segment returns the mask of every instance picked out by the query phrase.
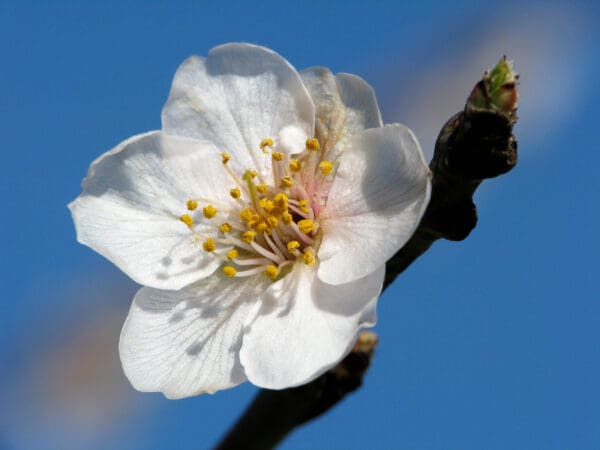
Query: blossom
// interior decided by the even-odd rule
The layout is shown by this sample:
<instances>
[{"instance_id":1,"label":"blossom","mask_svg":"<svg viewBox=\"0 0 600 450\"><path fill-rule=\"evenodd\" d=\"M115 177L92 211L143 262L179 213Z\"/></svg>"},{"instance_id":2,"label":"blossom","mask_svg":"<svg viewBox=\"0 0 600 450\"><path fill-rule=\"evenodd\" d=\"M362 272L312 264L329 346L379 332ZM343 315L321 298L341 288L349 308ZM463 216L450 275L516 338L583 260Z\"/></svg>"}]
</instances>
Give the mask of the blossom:
<instances>
[{"instance_id":1,"label":"blossom","mask_svg":"<svg viewBox=\"0 0 600 450\"><path fill-rule=\"evenodd\" d=\"M136 295L122 331L119 348L125 374L138 391L161 391L172 399L228 388L248 380L261 387L279 389L306 383L337 363L350 349L360 328L376 324L376 304L384 280L385 262L412 236L430 197L430 174L415 136L405 125L383 125L373 90L363 79L350 74L333 74L325 68L312 68L298 73L285 59L267 48L246 44L227 44L211 50L207 58L192 56L179 67L162 114L162 130L134 136L94 161L83 183L83 193L70 205L79 241L103 255L143 286Z\"/></svg>"}]
</instances>

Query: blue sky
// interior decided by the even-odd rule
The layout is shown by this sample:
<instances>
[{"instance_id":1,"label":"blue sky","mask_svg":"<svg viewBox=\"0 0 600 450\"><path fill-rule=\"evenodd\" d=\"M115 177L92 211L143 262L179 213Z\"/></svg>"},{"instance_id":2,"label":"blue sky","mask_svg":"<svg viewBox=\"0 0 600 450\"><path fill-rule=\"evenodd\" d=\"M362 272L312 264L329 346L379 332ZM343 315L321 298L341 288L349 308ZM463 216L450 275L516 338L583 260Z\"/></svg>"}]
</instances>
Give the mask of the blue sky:
<instances>
[{"instance_id":1,"label":"blue sky","mask_svg":"<svg viewBox=\"0 0 600 450\"><path fill-rule=\"evenodd\" d=\"M362 389L322 418L296 432L281 448L559 449L600 447L600 311L597 262L600 229L597 124L600 113L599 7L593 2L508 2L494 11L488 6L461 0L454 2L274 2L210 4L199 2L1 2L0 7L0 120L4 137L1 191L3 199L0 324L0 379L6 400L0 403L0 448L209 448L242 410L256 390L248 384L210 396L170 402L158 394L138 394L127 384L117 360L118 334L136 287L100 256L77 243L66 204L79 194L81 181L91 160L131 135L160 127L160 112L177 66L190 54L206 54L211 47L229 41L247 41L272 47L298 68L319 65L361 75L375 87L385 122L403 122L415 130L429 156L441 123L459 109L472 84L504 53L514 60L521 77L520 121L515 131L519 139L520 161L513 173L485 183L477 193L480 223L465 243L439 242L383 295L379 309L380 346Z\"/></svg>"}]
</instances>

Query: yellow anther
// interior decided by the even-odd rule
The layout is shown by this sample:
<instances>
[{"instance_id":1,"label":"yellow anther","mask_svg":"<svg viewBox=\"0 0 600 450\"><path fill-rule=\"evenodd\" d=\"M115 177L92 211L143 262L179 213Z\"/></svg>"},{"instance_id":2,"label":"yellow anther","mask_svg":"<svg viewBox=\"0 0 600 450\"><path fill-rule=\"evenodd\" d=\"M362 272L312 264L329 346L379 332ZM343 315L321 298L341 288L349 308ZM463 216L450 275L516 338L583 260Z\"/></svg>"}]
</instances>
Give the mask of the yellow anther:
<instances>
[{"instance_id":1,"label":"yellow anther","mask_svg":"<svg viewBox=\"0 0 600 450\"><path fill-rule=\"evenodd\" d=\"M222 223L219 228L220 232L224 234L226 233L230 233L232 230L232 229L231 225L227 223Z\"/></svg>"},{"instance_id":2,"label":"yellow anther","mask_svg":"<svg viewBox=\"0 0 600 450\"><path fill-rule=\"evenodd\" d=\"M203 208L203 213L204 217L210 219L216 216L217 212L217 210L214 206L210 205L208 205Z\"/></svg>"},{"instance_id":3,"label":"yellow anther","mask_svg":"<svg viewBox=\"0 0 600 450\"><path fill-rule=\"evenodd\" d=\"M293 179L288 175L281 178L281 186L285 188L287 188L291 187L294 183Z\"/></svg>"},{"instance_id":4,"label":"yellow anther","mask_svg":"<svg viewBox=\"0 0 600 450\"><path fill-rule=\"evenodd\" d=\"M249 208L246 207L242 209L240 213L240 217L247 225L251 226L251 222L252 223L255 216L255 213Z\"/></svg>"},{"instance_id":5,"label":"yellow anther","mask_svg":"<svg viewBox=\"0 0 600 450\"><path fill-rule=\"evenodd\" d=\"M289 167L290 171L295 172L299 172L301 169L302 165L300 161L295 159L291 159L289 163Z\"/></svg>"},{"instance_id":6,"label":"yellow anther","mask_svg":"<svg viewBox=\"0 0 600 450\"><path fill-rule=\"evenodd\" d=\"M308 249L304 252L303 259L304 264L308 265L309 266L314 266L316 259L311 250L309 249Z\"/></svg>"},{"instance_id":7,"label":"yellow anther","mask_svg":"<svg viewBox=\"0 0 600 450\"><path fill-rule=\"evenodd\" d=\"M236 199L240 198L241 194L241 192L239 188L237 187L230 189L230 194L232 198Z\"/></svg>"},{"instance_id":8,"label":"yellow anther","mask_svg":"<svg viewBox=\"0 0 600 450\"><path fill-rule=\"evenodd\" d=\"M232 249L226 253L227 258L230 260L232 260L238 257L239 255L239 254L238 250L234 249Z\"/></svg>"},{"instance_id":9,"label":"yellow anther","mask_svg":"<svg viewBox=\"0 0 600 450\"><path fill-rule=\"evenodd\" d=\"M253 241L257 233L255 231L249 230L242 234L242 239L245 243L249 243Z\"/></svg>"},{"instance_id":10,"label":"yellow anther","mask_svg":"<svg viewBox=\"0 0 600 450\"><path fill-rule=\"evenodd\" d=\"M289 212L285 211L286 212L283 212L281 216L283 221L286 225L290 225L293 221L293 217Z\"/></svg>"},{"instance_id":11,"label":"yellow anther","mask_svg":"<svg viewBox=\"0 0 600 450\"><path fill-rule=\"evenodd\" d=\"M308 234L314 230L315 226L314 222L310 219L303 219L298 222L298 226L301 232Z\"/></svg>"},{"instance_id":12,"label":"yellow anther","mask_svg":"<svg viewBox=\"0 0 600 450\"><path fill-rule=\"evenodd\" d=\"M300 243L298 241L294 240L293 240L289 242L288 241L287 248L290 253L292 253L300 247Z\"/></svg>"},{"instance_id":13,"label":"yellow anther","mask_svg":"<svg viewBox=\"0 0 600 450\"><path fill-rule=\"evenodd\" d=\"M227 164L228 163L230 159L230 155L228 153L224 152L222 152L221 155L223 164Z\"/></svg>"},{"instance_id":14,"label":"yellow anther","mask_svg":"<svg viewBox=\"0 0 600 450\"><path fill-rule=\"evenodd\" d=\"M268 190L268 188L267 184L261 184L256 186L257 191L261 194L265 194Z\"/></svg>"},{"instance_id":15,"label":"yellow anther","mask_svg":"<svg viewBox=\"0 0 600 450\"><path fill-rule=\"evenodd\" d=\"M184 215L180 216L179 220L184 223L189 227L191 227L194 225L194 221L192 217L188 214L182 214Z\"/></svg>"},{"instance_id":16,"label":"yellow anther","mask_svg":"<svg viewBox=\"0 0 600 450\"><path fill-rule=\"evenodd\" d=\"M216 246L214 241L212 238L208 238L203 242L202 247L206 252L211 252L215 250L216 248Z\"/></svg>"},{"instance_id":17,"label":"yellow anther","mask_svg":"<svg viewBox=\"0 0 600 450\"><path fill-rule=\"evenodd\" d=\"M275 205L283 211L286 211L288 208L288 203L289 199L287 195L283 193L279 193L274 197L273 201Z\"/></svg>"},{"instance_id":18,"label":"yellow anther","mask_svg":"<svg viewBox=\"0 0 600 450\"><path fill-rule=\"evenodd\" d=\"M320 147L318 140L314 138L308 138L306 141L306 148L309 150L313 151L317 151L321 148Z\"/></svg>"},{"instance_id":19,"label":"yellow anther","mask_svg":"<svg viewBox=\"0 0 600 450\"><path fill-rule=\"evenodd\" d=\"M330 161L324 160L319 163L319 168L321 169L321 173L324 175L326 175L330 174L333 168L333 164Z\"/></svg>"},{"instance_id":20,"label":"yellow anther","mask_svg":"<svg viewBox=\"0 0 600 450\"><path fill-rule=\"evenodd\" d=\"M267 221L270 226L270 227L274 228L278 227L279 223L279 219L277 217L273 216L269 216L268 218L267 216Z\"/></svg>"},{"instance_id":21,"label":"yellow anther","mask_svg":"<svg viewBox=\"0 0 600 450\"><path fill-rule=\"evenodd\" d=\"M299 208L302 212L307 213L310 211L308 205L309 201L307 199L303 199L299 201Z\"/></svg>"},{"instance_id":22,"label":"yellow anther","mask_svg":"<svg viewBox=\"0 0 600 450\"><path fill-rule=\"evenodd\" d=\"M273 280L279 275L279 269L274 265L268 265L265 270L264 273L266 276Z\"/></svg>"},{"instance_id":23,"label":"yellow anther","mask_svg":"<svg viewBox=\"0 0 600 450\"><path fill-rule=\"evenodd\" d=\"M187 201L187 209L191 211L194 211L198 206L198 205L197 201L191 199Z\"/></svg>"},{"instance_id":24,"label":"yellow anther","mask_svg":"<svg viewBox=\"0 0 600 450\"><path fill-rule=\"evenodd\" d=\"M266 147L271 147L274 145L274 141L270 138L266 138L262 140L260 144L260 147L263 152L267 152L265 150Z\"/></svg>"},{"instance_id":25,"label":"yellow anther","mask_svg":"<svg viewBox=\"0 0 600 450\"><path fill-rule=\"evenodd\" d=\"M272 159L275 161L282 161L284 157L283 153L281 152L273 152L272 155Z\"/></svg>"},{"instance_id":26,"label":"yellow anther","mask_svg":"<svg viewBox=\"0 0 600 450\"><path fill-rule=\"evenodd\" d=\"M251 170L250 173L251 178L256 178L258 174L259 173L255 170Z\"/></svg>"},{"instance_id":27,"label":"yellow anther","mask_svg":"<svg viewBox=\"0 0 600 450\"><path fill-rule=\"evenodd\" d=\"M265 221L261 221L256 225L255 229L256 227L257 232L262 233L263 233L266 231L268 231L269 227Z\"/></svg>"},{"instance_id":28,"label":"yellow anther","mask_svg":"<svg viewBox=\"0 0 600 450\"><path fill-rule=\"evenodd\" d=\"M263 198L259 200L259 206L264 209L267 213L270 213L275 207L273 201L266 198Z\"/></svg>"},{"instance_id":29,"label":"yellow anther","mask_svg":"<svg viewBox=\"0 0 600 450\"><path fill-rule=\"evenodd\" d=\"M228 277L233 277L237 274L237 270L234 267L230 266L224 266L222 270L224 274Z\"/></svg>"}]
</instances>

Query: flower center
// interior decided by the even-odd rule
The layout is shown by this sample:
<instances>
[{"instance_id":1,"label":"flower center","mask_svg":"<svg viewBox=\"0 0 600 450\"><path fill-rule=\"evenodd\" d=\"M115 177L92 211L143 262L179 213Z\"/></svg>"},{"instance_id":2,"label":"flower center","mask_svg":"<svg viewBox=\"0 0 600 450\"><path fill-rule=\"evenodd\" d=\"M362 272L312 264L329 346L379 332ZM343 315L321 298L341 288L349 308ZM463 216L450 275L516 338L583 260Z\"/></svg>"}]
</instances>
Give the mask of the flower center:
<instances>
[{"instance_id":1,"label":"flower center","mask_svg":"<svg viewBox=\"0 0 600 450\"><path fill-rule=\"evenodd\" d=\"M228 193L232 200L228 205L220 205L210 199L190 198L186 204L188 212L178 218L193 232L193 243L201 244L202 250L223 261L222 272L228 277L242 277L262 273L274 281L285 275L296 261L313 267L317 260L316 255L322 232L319 225L318 216L327 198L321 189L324 179L332 174L333 164L329 161L323 160L319 142L312 138L306 140L306 150L290 160L286 154L274 150L274 140L265 137L260 144L260 150L271 159L272 184L265 183L255 170L248 169L240 176L228 164L231 158L226 152L221 154L223 166L233 183Z\"/></svg>"}]
</instances>

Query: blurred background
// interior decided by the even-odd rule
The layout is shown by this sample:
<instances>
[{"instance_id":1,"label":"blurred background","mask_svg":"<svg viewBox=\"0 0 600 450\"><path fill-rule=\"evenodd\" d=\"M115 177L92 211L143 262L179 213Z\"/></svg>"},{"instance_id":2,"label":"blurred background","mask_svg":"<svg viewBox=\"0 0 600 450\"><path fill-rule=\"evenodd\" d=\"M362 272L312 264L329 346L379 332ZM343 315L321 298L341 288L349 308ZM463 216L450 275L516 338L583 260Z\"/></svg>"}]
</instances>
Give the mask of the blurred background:
<instances>
[{"instance_id":1,"label":"blurred background","mask_svg":"<svg viewBox=\"0 0 600 450\"><path fill-rule=\"evenodd\" d=\"M597 263L600 240L598 123L600 119L600 8L598 2L425 2L367 1L319 2L168 2L164 1L50 2L0 0L0 124L2 135L0 290L0 449L74 449L209 448L222 435L257 391L249 383L224 392L177 401L133 391L121 371L117 348L119 332L137 287L98 254L78 244L66 204L77 196L90 161L129 136L160 127L160 113L177 66L190 54L206 54L212 46L231 41L257 42L278 51L299 69L318 64L360 75L375 87L385 122L403 122L415 130L429 158L440 126L463 105L472 85L506 53L521 75L519 119L515 132L519 140L519 164L509 175L484 183L477 194L480 224L463 243L438 242L383 294L379 309L380 346L362 389L320 419L297 431L283 444L282 449L374 449L397 448L440 449L587 449L600 447L600 301Z\"/></svg>"}]
</instances>

